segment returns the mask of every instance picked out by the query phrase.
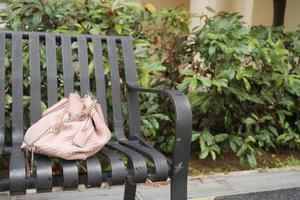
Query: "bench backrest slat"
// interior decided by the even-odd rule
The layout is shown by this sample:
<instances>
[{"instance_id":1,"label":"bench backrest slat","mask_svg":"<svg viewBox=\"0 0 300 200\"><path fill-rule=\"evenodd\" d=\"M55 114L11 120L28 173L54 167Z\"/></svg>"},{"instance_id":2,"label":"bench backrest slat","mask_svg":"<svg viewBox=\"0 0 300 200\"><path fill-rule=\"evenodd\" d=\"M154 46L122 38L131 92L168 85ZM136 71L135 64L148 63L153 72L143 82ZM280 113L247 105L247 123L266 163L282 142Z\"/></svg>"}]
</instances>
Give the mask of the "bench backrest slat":
<instances>
[{"instance_id":1,"label":"bench backrest slat","mask_svg":"<svg viewBox=\"0 0 300 200\"><path fill-rule=\"evenodd\" d=\"M115 39L111 38L108 38L107 41L108 52L110 71L110 75L112 86L112 96L113 110L114 130L118 138L121 139L124 137L123 120L122 114L121 95L120 80L118 64L118 53Z\"/></svg>"},{"instance_id":2,"label":"bench backrest slat","mask_svg":"<svg viewBox=\"0 0 300 200\"><path fill-rule=\"evenodd\" d=\"M57 102L57 67L56 48L56 43L55 36L47 33L45 43L46 41L46 57L47 77L47 91L48 107L49 107Z\"/></svg>"},{"instance_id":3,"label":"bench backrest slat","mask_svg":"<svg viewBox=\"0 0 300 200\"><path fill-rule=\"evenodd\" d=\"M39 43L39 39L38 35L32 34L30 34L29 39L29 52L30 72L30 101L31 113L30 111L31 117L30 116L31 121L31 125L32 124L36 122L40 119L41 97L41 90L40 85L41 81L40 70L40 54Z\"/></svg>"},{"instance_id":4,"label":"bench backrest slat","mask_svg":"<svg viewBox=\"0 0 300 200\"><path fill-rule=\"evenodd\" d=\"M106 92L105 78L104 74L103 61L102 57L103 55L102 50L103 52L102 47L101 38L97 37L93 37L93 41L92 39L93 45L93 54L95 71L96 87L96 91L97 99L100 101L102 110L103 112L106 123L108 123L107 108L106 95L102 95L107 93Z\"/></svg>"},{"instance_id":5,"label":"bench backrest slat","mask_svg":"<svg viewBox=\"0 0 300 200\"><path fill-rule=\"evenodd\" d=\"M64 87L64 91L65 97L68 97L70 93L72 93L74 89L74 79L73 75L74 75L72 64L72 56L71 41L71 37L68 35L62 35L62 52L63 70Z\"/></svg>"},{"instance_id":6,"label":"bench backrest slat","mask_svg":"<svg viewBox=\"0 0 300 200\"><path fill-rule=\"evenodd\" d=\"M81 96L83 96L88 93L90 92L90 88L89 71L88 52L87 52L88 50L86 38L83 36L78 36L78 56L80 68L80 88Z\"/></svg>"},{"instance_id":7,"label":"bench backrest slat","mask_svg":"<svg viewBox=\"0 0 300 200\"><path fill-rule=\"evenodd\" d=\"M23 67L22 63L23 61L22 54L23 48L22 50L23 43L22 38L22 34L18 32L16 32L12 34L12 101L12 129L13 133L12 137L12 141L14 144L21 143L23 139Z\"/></svg>"},{"instance_id":8,"label":"bench backrest slat","mask_svg":"<svg viewBox=\"0 0 300 200\"><path fill-rule=\"evenodd\" d=\"M81 97L90 92L95 93L98 100L101 104L102 110L107 124L111 124L114 132L117 139L121 140L125 138L124 128L123 111L122 105L126 99L123 98L124 85L127 81L131 83L137 81L133 52L132 37L75 35L51 33L29 32L0 31L0 142L0 146L4 137L5 125L5 117L5 107L7 103L5 99L5 81L11 76L7 73L12 73L12 130L13 134L12 139L13 144L22 142L25 130L23 121L26 120L26 129L28 120L30 124L35 122L41 117L41 103L46 101L48 107L54 104L61 96L58 95L61 91L66 98L72 91L80 89ZM124 91L133 94L126 100L130 101L128 113L129 113L130 129L136 133L140 132L139 127L138 96L128 91ZM11 60L5 52L5 46L11 45L12 50L11 55ZM30 96L29 109L24 109L28 101L28 96ZM29 82L30 91L23 90L23 87L27 88ZM8 57L8 64L6 67L5 60ZM90 76L94 73L94 77Z\"/></svg>"},{"instance_id":9,"label":"bench backrest slat","mask_svg":"<svg viewBox=\"0 0 300 200\"><path fill-rule=\"evenodd\" d=\"M0 32L0 145L3 145L4 143L4 137L5 131L4 133L5 121L5 34L2 32Z\"/></svg>"},{"instance_id":10,"label":"bench backrest slat","mask_svg":"<svg viewBox=\"0 0 300 200\"><path fill-rule=\"evenodd\" d=\"M137 74L135 62L134 57L132 38L128 37L129 38L123 38L122 41L122 47L123 52L122 52L125 71L126 82L133 85L137 83ZM128 91L127 99L128 103L129 116L129 128L130 132L134 135L139 135L141 131L140 128L140 121L135 119L140 119L140 113L139 108L138 95L136 92Z\"/></svg>"}]
</instances>

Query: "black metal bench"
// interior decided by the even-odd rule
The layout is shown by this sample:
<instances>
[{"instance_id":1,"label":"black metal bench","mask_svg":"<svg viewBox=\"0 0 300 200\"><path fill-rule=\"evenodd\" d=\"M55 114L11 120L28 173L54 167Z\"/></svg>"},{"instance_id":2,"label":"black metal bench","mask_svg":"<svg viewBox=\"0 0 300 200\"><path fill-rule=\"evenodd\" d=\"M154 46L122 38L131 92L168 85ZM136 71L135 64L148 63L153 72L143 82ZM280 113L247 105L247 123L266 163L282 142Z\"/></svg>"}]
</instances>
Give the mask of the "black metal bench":
<instances>
[{"instance_id":1,"label":"black metal bench","mask_svg":"<svg viewBox=\"0 0 300 200\"><path fill-rule=\"evenodd\" d=\"M137 75L132 41L132 37L76 35L35 32L16 32L2 30L0 34L0 152L9 156L9 177L0 180L0 190L5 191L9 190L12 195L23 194L30 188L36 188L38 192L50 192L53 186L60 186L64 189L77 189L79 184L84 184L88 187L98 187L103 182L113 185L125 184L124 200L135 199L136 183L143 183L148 178L154 182L171 179L171 199L187 199L187 179L191 137L192 121L192 115L187 97L179 91L142 88L137 85ZM61 160L62 175L53 174L52 158L40 155L35 155L35 175L26 178L25 171L25 157L23 152L20 148L24 132L24 117L29 118L32 124L39 119L41 111L40 104L42 98L46 99L48 106L54 104L58 99L58 90L63 90L65 97L77 87L80 88L80 93L83 95L95 89L97 99L101 104L107 124L111 118L112 129L116 139L108 144L96 155L85 160L86 172L78 170L78 161L71 161ZM173 159L169 160L145 141L141 134L140 117L138 93L159 93L171 99L176 115L176 129L173 154ZM12 118L5 116L5 102L6 96L5 83L12 75ZM122 87L126 87L128 111L129 135L124 134L122 107L121 103L124 99L121 94ZM12 145L5 144L5 121L12 122ZM26 92L30 97L30 112L24 112L24 104L23 97ZM95 73L93 84L90 82L89 61L92 57ZM24 79L30 80L30 91L23 91L23 84ZM29 62L25 63L23 55L25 43L29 48L25 50L29 53ZM104 59L106 55L109 66L109 74L104 74ZM120 81L120 64L119 59L121 61L125 76L124 81ZM78 56L79 70L73 67L74 54ZM105 158L109 164L109 168L103 169L100 158ZM41 91L41 82L46 83L47 87L42 89L47 91L47 95L43 97ZM29 77L23 75L25 64L29 64ZM11 52L10 64L5 69L5 58ZM63 88L58 87L58 78L60 74L63 80ZM74 41L77 45L77 54L72 50ZM41 77L41 69L46 71L46 77ZM43 56L46 66L42 66L40 61ZM8 52L6 48L10 43L12 51ZM106 94L111 90L111 96ZM74 76L78 78L78 85ZM93 50L89 51L89 45ZM122 54L121 60L118 55ZM127 162L123 161L125 156Z\"/></svg>"}]
</instances>

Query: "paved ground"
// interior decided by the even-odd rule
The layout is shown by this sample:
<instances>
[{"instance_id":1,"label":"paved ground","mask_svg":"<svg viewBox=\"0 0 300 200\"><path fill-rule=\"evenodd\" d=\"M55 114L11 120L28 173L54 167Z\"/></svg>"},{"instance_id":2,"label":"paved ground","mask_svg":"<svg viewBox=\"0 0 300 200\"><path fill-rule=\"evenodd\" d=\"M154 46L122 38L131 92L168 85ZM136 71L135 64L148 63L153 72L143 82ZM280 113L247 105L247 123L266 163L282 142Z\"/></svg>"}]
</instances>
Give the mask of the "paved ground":
<instances>
[{"instance_id":1,"label":"paved ground","mask_svg":"<svg viewBox=\"0 0 300 200\"><path fill-rule=\"evenodd\" d=\"M213 200L211 199L220 200L264 200L300 200L300 167L293 167L295 168L276 169L265 171L252 171L236 172L225 175L224 174L220 174L203 177L194 177L189 181L188 194L189 199L198 200ZM52 200L83 200L93 200L99 197L99 199L116 200L122 199L124 187L122 186L115 186L108 189L92 189L88 190L84 189L80 189L75 191L58 192L39 194L33 194L34 191L27 191L31 194L13 197L9 197L7 193L0 194L0 200L6 200L10 199L15 200L22 200L26 199L39 200L43 199ZM167 182L163 184L155 185L139 185L137 192L137 199L144 200L166 200L170 198L169 193L169 186Z\"/></svg>"},{"instance_id":2,"label":"paved ground","mask_svg":"<svg viewBox=\"0 0 300 200\"><path fill-rule=\"evenodd\" d=\"M300 189L299 187L297 188L293 188L278 190L273 191L269 191L253 193L243 194L226 196L220 197L218 197L214 200L299 200L300 198Z\"/></svg>"}]
</instances>

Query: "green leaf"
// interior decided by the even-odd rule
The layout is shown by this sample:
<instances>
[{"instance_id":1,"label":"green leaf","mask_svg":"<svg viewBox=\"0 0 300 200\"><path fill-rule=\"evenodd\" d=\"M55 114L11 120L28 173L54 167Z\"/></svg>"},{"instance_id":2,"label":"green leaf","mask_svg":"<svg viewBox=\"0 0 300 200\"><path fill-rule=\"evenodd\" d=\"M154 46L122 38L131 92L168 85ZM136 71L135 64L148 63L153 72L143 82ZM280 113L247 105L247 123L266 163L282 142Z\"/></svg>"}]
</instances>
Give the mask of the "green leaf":
<instances>
[{"instance_id":1,"label":"green leaf","mask_svg":"<svg viewBox=\"0 0 300 200\"><path fill-rule=\"evenodd\" d=\"M159 129L159 125L158 121L154 118L150 118L150 120L153 126L156 130Z\"/></svg>"},{"instance_id":2,"label":"green leaf","mask_svg":"<svg viewBox=\"0 0 300 200\"><path fill-rule=\"evenodd\" d=\"M248 142L246 143L251 142L256 142L255 138L253 136L248 136L245 140L245 142Z\"/></svg>"},{"instance_id":3,"label":"green leaf","mask_svg":"<svg viewBox=\"0 0 300 200\"><path fill-rule=\"evenodd\" d=\"M214 161L216 160L216 153L214 151L210 151L211 156Z\"/></svg>"},{"instance_id":4,"label":"green leaf","mask_svg":"<svg viewBox=\"0 0 300 200\"><path fill-rule=\"evenodd\" d=\"M247 118L244 120L243 119L243 123L245 123L247 125L251 125L256 123L256 120L252 119L254 118L249 117Z\"/></svg>"},{"instance_id":5,"label":"green leaf","mask_svg":"<svg viewBox=\"0 0 300 200\"><path fill-rule=\"evenodd\" d=\"M52 9L48 4L44 4L45 13L50 17L52 17L53 13Z\"/></svg>"},{"instance_id":6,"label":"green leaf","mask_svg":"<svg viewBox=\"0 0 300 200\"><path fill-rule=\"evenodd\" d=\"M34 25L38 25L42 20L42 14L35 14L33 17L32 22Z\"/></svg>"},{"instance_id":7,"label":"green leaf","mask_svg":"<svg viewBox=\"0 0 300 200\"><path fill-rule=\"evenodd\" d=\"M122 32L122 26L118 24L115 24L114 28L118 34L121 34Z\"/></svg>"},{"instance_id":8,"label":"green leaf","mask_svg":"<svg viewBox=\"0 0 300 200\"><path fill-rule=\"evenodd\" d=\"M211 152L212 150L217 153L220 154L221 152L221 150L219 146L215 144L210 147Z\"/></svg>"},{"instance_id":9,"label":"green leaf","mask_svg":"<svg viewBox=\"0 0 300 200\"><path fill-rule=\"evenodd\" d=\"M270 115L264 115L264 116L259 120L264 122L265 121L272 121L273 119L274 118Z\"/></svg>"},{"instance_id":10,"label":"green leaf","mask_svg":"<svg viewBox=\"0 0 300 200\"><path fill-rule=\"evenodd\" d=\"M256 159L254 155L252 154L247 154L247 158L248 162L249 163L251 168L255 168L257 165Z\"/></svg>"},{"instance_id":11,"label":"green leaf","mask_svg":"<svg viewBox=\"0 0 300 200\"><path fill-rule=\"evenodd\" d=\"M251 86L247 79L245 78L243 78L244 84L246 88L247 91L250 91L251 90Z\"/></svg>"},{"instance_id":12,"label":"green leaf","mask_svg":"<svg viewBox=\"0 0 300 200\"><path fill-rule=\"evenodd\" d=\"M198 84L198 82L196 78L193 78L191 82L190 81L190 85L189 85L192 90L195 90Z\"/></svg>"},{"instance_id":13,"label":"green leaf","mask_svg":"<svg viewBox=\"0 0 300 200\"><path fill-rule=\"evenodd\" d=\"M201 133L194 131L192 133L192 137L191 141L193 142L197 140L198 138L199 140L200 134Z\"/></svg>"},{"instance_id":14,"label":"green leaf","mask_svg":"<svg viewBox=\"0 0 300 200\"><path fill-rule=\"evenodd\" d=\"M95 70L94 63L94 61L92 60L89 65L89 74L90 76L94 74Z\"/></svg>"},{"instance_id":15,"label":"green leaf","mask_svg":"<svg viewBox=\"0 0 300 200\"><path fill-rule=\"evenodd\" d=\"M192 77L188 77L184 78L185 79L181 82L184 84L190 84L193 79Z\"/></svg>"},{"instance_id":16,"label":"green leaf","mask_svg":"<svg viewBox=\"0 0 300 200\"><path fill-rule=\"evenodd\" d=\"M201 137L202 135L204 139L207 144L208 145L212 145L214 142L214 137L209 131L209 129L205 128L201 133Z\"/></svg>"},{"instance_id":17,"label":"green leaf","mask_svg":"<svg viewBox=\"0 0 300 200\"><path fill-rule=\"evenodd\" d=\"M280 103L278 104L285 106L289 109L290 109L290 107L294 106L294 102L290 99L288 98L283 98L277 102Z\"/></svg>"},{"instance_id":18,"label":"green leaf","mask_svg":"<svg viewBox=\"0 0 300 200\"><path fill-rule=\"evenodd\" d=\"M211 83L210 79L202 76L198 77L198 81L199 79L203 85L203 86L208 87L212 86L211 85Z\"/></svg>"},{"instance_id":19,"label":"green leaf","mask_svg":"<svg viewBox=\"0 0 300 200\"><path fill-rule=\"evenodd\" d=\"M156 72L165 71L166 69L162 64L162 62L160 61L153 61L153 62L146 64L145 67L146 69L152 72Z\"/></svg>"},{"instance_id":20,"label":"green leaf","mask_svg":"<svg viewBox=\"0 0 300 200\"><path fill-rule=\"evenodd\" d=\"M41 101L40 103L40 107L42 112L47 109L47 106L45 102Z\"/></svg>"},{"instance_id":21,"label":"green leaf","mask_svg":"<svg viewBox=\"0 0 300 200\"><path fill-rule=\"evenodd\" d=\"M5 100L7 103L8 104L12 104L13 99L12 96L7 94L6 96L5 94Z\"/></svg>"},{"instance_id":22,"label":"green leaf","mask_svg":"<svg viewBox=\"0 0 300 200\"><path fill-rule=\"evenodd\" d=\"M251 115L251 118L252 116L255 120L259 120L258 116L254 113L249 114Z\"/></svg>"},{"instance_id":23,"label":"green leaf","mask_svg":"<svg viewBox=\"0 0 300 200\"><path fill-rule=\"evenodd\" d=\"M238 157L242 157L243 154L247 151L248 145L247 144L243 144L238 151L237 154Z\"/></svg>"},{"instance_id":24,"label":"green leaf","mask_svg":"<svg viewBox=\"0 0 300 200\"><path fill-rule=\"evenodd\" d=\"M201 150L206 148L207 146L205 141L202 135L200 133L199 142L200 148Z\"/></svg>"},{"instance_id":25,"label":"green leaf","mask_svg":"<svg viewBox=\"0 0 300 200\"><path fill-rule=\"evenodd\" d=\"M208 147L202 150L201 151L200 156L199 154L199 159L203 159L207 157L209 153L209 148Z\"/></svg>"},{"instance_id":26,"label":"green leaf","mask_svg":"<svg viewBox=\"0 0 300 200\"><path fill-rule=\"evenodd\" d=\"M182 69L184 70L180 70L180 74L191 76L195 75L195 72L191 70L187 69Z\"/></svg>"},{"instance_id":27,"label":"green leaf","mask_svg":"<svg viewBox=\"0 0 300 200\"><path fill-rule=\"evenodd\" d=\"M235 69L234 69L231 67L229 67L226 71L226 69L221 72L220 71L220 75L225 77L229 79L230 80L232 80L235 76L236 72Z\"/></svg>"},{"instance_id":28,"label":"green leaf","mask_svg":"<svg viewBox=\"0 0 300 200\"><path fill-rule=\"evenodd\" d=\"M155 117L161 120L168 121L170 121L170 117L167 115L159 113L157 113L153 115Z\"/></svg>"},{"instance_id":29,"label":"green leaf","mask_svg":"<svg viewBox=\"0 0 300 200\"><path fill-rule=\"evenodd\" d=\"M217 90L220 92L222 87L223 87L227 88L228 84L228 80L226 79L219 79L211 81L212 85L213 85L217 86Z\"/></svg>"},{"instance_id":30,"label":"green leaf","mask_svg":"<svg viewBox=\"0 0 300 200\"><path fill-rule=\"evenodd\" d=\"M221 142L225 141L228 137L228 134L224 133L222 134L218 134L214 136L216 142Z\"/></svg>"},{"instance_id":31,"label":"green leaf","mask_svg":"<svg viewBox=\"0 0 300 200\"><path fill-rule=\"evenodd\" d=\"M271 126L268 127L271 132L276 136L278 136L278 133L275 127Z\"/></svg>"},{"instance_id":32,"label":"green leaf","mask_svg":"<svg viewBox=\"0 0 300 200\"><path fill-rule=\"evenodd\" d=\"M215 46L211 46L209 49L209 55L211 56L215 54L216 48Z\"/></svg>"},{"instance_id":33,"label":"green leaf","mask_svg":"<svg viewBox=\"0 0 300 200\"><path fill-rule=\"evenodd\" d=\"M13 19L12 28L15 30L21 29L20 28L22 24L22 23L19 17L15 17L14 21Z\"/></svg>"},{"instance_id":34,"label":"green leaf","mask_svg":"<svg viewBox=\"0 0 300 200\"><path fill-rule=\"evenodd\" d=\"M229 145L233 152L236 152L237 148L237 146L235 142L231 140L229 140Z\"/></svg>"}]
</instances>

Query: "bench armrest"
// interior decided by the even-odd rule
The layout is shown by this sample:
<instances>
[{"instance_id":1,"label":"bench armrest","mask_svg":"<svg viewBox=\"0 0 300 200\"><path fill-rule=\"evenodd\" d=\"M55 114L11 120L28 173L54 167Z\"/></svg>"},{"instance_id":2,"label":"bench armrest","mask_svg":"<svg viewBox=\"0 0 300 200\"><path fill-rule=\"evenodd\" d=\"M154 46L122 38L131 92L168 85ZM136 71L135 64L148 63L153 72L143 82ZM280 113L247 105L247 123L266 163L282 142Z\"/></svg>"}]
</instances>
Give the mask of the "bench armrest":
<instances>
[{"instance_id":1,"label":"bench armrest","mask_svg":"<svg viewBox=\"0 0 300 200\"><path fill-rule=\"evenodd\" d=\"M150 93L155 93L164 95L171 98L172 103L176 115L175 128L176 128L174 145L173 154L173 168L172 172L179 175L175 177L187 176L190 151L191 146L192 126L192 115L191 108L190 104L186 95L176 90L168 90L148 88L144 88L134 85L127 84L128 90L132 91Z\"/></svg>"}]
</instances>

